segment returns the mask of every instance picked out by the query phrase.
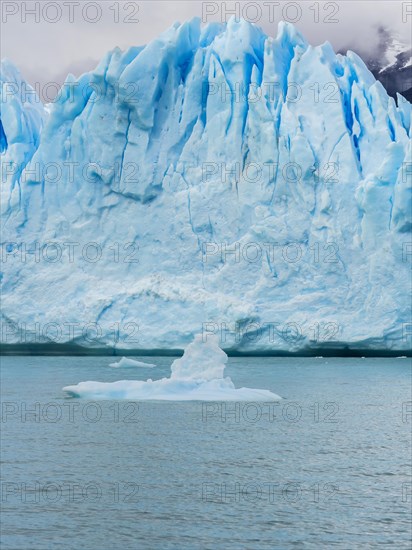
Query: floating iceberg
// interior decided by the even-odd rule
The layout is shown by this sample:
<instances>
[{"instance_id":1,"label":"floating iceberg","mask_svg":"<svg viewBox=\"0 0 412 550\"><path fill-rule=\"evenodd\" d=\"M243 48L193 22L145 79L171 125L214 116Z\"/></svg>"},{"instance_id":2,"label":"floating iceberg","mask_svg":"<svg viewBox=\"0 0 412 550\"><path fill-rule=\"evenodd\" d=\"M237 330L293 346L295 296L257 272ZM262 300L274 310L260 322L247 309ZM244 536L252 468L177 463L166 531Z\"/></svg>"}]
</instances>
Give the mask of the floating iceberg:
<instances>
[{"instance_id":1,"label":"floating iceberg","mask_svg":"<svg viewBox=\"0 0 412 550\"><path fill-rule=\"evenodd\" d=\"M195 339L186 349L183 356L172 363L170 377L154 381L150 379L146 381L125 380L109 383L90 381L64 387L64 391L71 396L92 399L160 400L165 401L276 401L282 398L268 390L244 388L236 389L230 377L223 377L228 355L219 348L217 337L209 337L206 343L199 334Z\"/></svg>"},{"instance_id":2,"label":"floating iceberg","mask_svg":"<svg viewBox=\"0 0 412 550\"><path fill-rule=\"evenodd\" d=\"M155 364L147 363L135 360L128 357L122 357L119 362L110 363L110 367L116 368L127 367L139 367L152 368L157 366Z\"/></svg>"}]
</instances>

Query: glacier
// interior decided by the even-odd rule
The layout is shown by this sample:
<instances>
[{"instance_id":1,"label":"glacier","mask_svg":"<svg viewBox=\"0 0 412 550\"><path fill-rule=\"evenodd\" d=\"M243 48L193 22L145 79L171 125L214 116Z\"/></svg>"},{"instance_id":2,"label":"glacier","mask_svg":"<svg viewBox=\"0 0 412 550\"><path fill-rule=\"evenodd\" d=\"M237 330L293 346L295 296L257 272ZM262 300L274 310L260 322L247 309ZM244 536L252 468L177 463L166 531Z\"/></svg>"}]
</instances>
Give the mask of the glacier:
<instances>
[{"instance_id":1,"label":"glacier","mask_svg":"<svg viewBox=\"0 0 412 550\"><path fill-rule=\"evenodd\" d=\"M2 60L0 74L1 96L0 137L1 173L2 178L0 192L2 221L12 214L15 207L20 207L23 192L20 186L20 177L23 170L32 157L39 145L41 131L47 117L47 111L38 98L33 88L24 80L16 67L9 60Z\"/></svg>"},{"instance_id":2,"label":"glacier","mask_svg":"<svg viewBox=\"0 0 412 550\"><path fill-rule=\"evenodd\" d=\"M186 348L182 357L173 361L170 377L157 380L149 379L145 381L133 380L122 380L114 382L105 382L87 381L62 388L68 396L92 399L111 399L171 401L237 401L270 402L282 400L280 396L266 389L236 388L230 377L224 377L224 371L228 358L226 354L219 346L218 336L212 335L205 341L202 334L198 334Z\"/></svg>"},{"instance_id":3,"label":"glacier","mask_svg":"<svg viewBox=\"0 0 412 550\"><path fill-rule=\"evenodd\" d=\"M412 335L411 313L412 193L411 104L400 95L394 101L355 53L335 54L329 42L313 48L292 24L280 22L276 39L268 36L257 26L242 20L203 26L198 19L175 25L146 46L108 52L95 69L77 79L70 74L55 101L44 107L10 61L2 63L1 157L2 345L7 346L67 344L89 349L158 350L181 350L198 334L218 336L221 347L229 353L312 353L351 350L391 353L410 350Z\"/></svg>"}]
</instances>

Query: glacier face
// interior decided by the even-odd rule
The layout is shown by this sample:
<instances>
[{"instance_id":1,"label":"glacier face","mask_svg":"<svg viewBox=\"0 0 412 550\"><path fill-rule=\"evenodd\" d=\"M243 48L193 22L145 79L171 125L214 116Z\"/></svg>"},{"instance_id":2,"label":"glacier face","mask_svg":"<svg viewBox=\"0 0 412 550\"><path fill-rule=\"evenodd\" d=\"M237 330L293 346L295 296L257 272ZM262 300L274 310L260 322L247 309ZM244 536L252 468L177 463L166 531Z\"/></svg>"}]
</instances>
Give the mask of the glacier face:
<instances>
[{"instance_id":1,"label":"glacier face","mask_svg":"<svg viewBox=\"0 0 412 550\"><path fill-rule=\"evenodd\" d=\"M69 76L57 100L45 110L38 101L29 102L3 90L9 81L20 78L8 63L2 78L2 306L2 342L71 342L90 347L110 347L151 350L183 348L197 334L217 334L224 349L253 352L292 351L326 348L351 348L379 350L405 350L411 347L410 291L412 246L411 127L411 105L399 95L397 105L356 54L336 55L328 43L312 48L291 24L281 23L275 40L252 24L232 19L227 25L211 24L202 29L198 20L175 25L147 46L109 52L94 71L76 80Z\"/></svg>"},{"instance_id":2,"label":"glacier face","mask_svg":"<svg viewBox=\"0 0 412 550\"><path fill-rule=\"evenodd\" d=\"M0 136L1 172L2 178L0 192L2 211L2 215L12 214L14 207L21 205L22 193L19 182L22 171L31 159L39 144L41 131L47 116L47 112L41 103L32 87L23 79L15 66L9 60L3 60L1 64L0 76L1 96Z\"/></svg>"}]
</instances>

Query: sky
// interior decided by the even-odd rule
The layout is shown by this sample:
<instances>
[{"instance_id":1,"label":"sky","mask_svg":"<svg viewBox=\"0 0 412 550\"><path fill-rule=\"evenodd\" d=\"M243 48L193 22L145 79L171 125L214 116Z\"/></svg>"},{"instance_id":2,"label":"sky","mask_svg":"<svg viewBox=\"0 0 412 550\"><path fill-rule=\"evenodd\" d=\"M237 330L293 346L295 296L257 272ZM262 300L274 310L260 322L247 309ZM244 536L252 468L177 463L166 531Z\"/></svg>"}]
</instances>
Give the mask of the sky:
<instances>
[{"instance_id":1,"label":"sky","mask_svg":"<svg viewBox=\"0 0 412 550\"><path fill-rule=\"evenodd\" d=\"M404 44L406 49L411 47L412 1L378 0L317 2L313 0L293 1L229 1L225 2L190 0L152 0L148 1L110 0L11 1L1 0L1 58L6 57L18 66L24 78L34 85L46 86L50 82L56 82L61 85L69 71L76 76L94 68L106 52L117 46L125 50L128 46L144 45L178 20L182 22L193 17L200 17L203 24L213 21L225 22L233 13L259 25L269 36L276 36L278 22L282 19L294 23L312 45L316 45L328 40L336 51L354 50L365 59L384 58L388 43L393 39Z\"/></svg>"}]
</instances>

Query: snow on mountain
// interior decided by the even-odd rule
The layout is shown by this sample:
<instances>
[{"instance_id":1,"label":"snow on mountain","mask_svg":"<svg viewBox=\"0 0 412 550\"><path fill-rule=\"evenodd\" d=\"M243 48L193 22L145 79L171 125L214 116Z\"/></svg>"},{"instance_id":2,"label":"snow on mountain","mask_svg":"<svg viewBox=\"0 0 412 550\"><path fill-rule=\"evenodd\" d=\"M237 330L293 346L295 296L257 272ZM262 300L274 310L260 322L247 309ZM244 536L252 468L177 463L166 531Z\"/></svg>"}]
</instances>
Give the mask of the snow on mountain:
<instances>
[{"instance_id":1,"label":"snow on mountain","mask_svg":"<svg viewBox=\"0 0 412 550\"><path fill-rule=\"evenodd\" d=\"M380 70L380 73L391 67L398 64L399 58L404 56L409 58L404 60L404 66L408 66L410 61L410 48L408 51L404 42L393 36L390 41L385 51L385 58L387 62Z\"/></svg>"},{"instance_id":2,"label":"snow on mountain","mask_svg":"<svg viewBox=\"0 0 412 550\"><path fill-rule=\"evenodd\" d=\"M399 91L409 102L412 98L412 51L410 48L404 50L398 51L391 60L391 62L383 68L379 69L379 71L374 71L375 76L380 80L387 90L390 95L394 96Z\"/></svg>"},{"instance_id":3,"label":"snow on mountain","mask_svg":"<svg viewBox=\"0 0 412 550\"><path fill-rule=\"evenodd\" d=\"M252 24L232 19L227 25L211 24L202 29L198 20L177 24L146 46L109 52L93 72L67 80L41 131L42 109L8 96L2 102L3 166L13 157L19 169L2 171L2 269L3 343L43 342L76 343L84 346L150 350L183 348L198 333L215 333L224 349L259 352L301 351L313 348L353 348L379 350L407 350L411 343L410 297L411 263L411 105L400 95L396 104L356 54L336 55L329 43L312 48L291 24L281 23L275 40ZM10 149L15 135L11 117L37 123L16 133L25 153L24 158Z\"/></svg>"}]
</instances>

